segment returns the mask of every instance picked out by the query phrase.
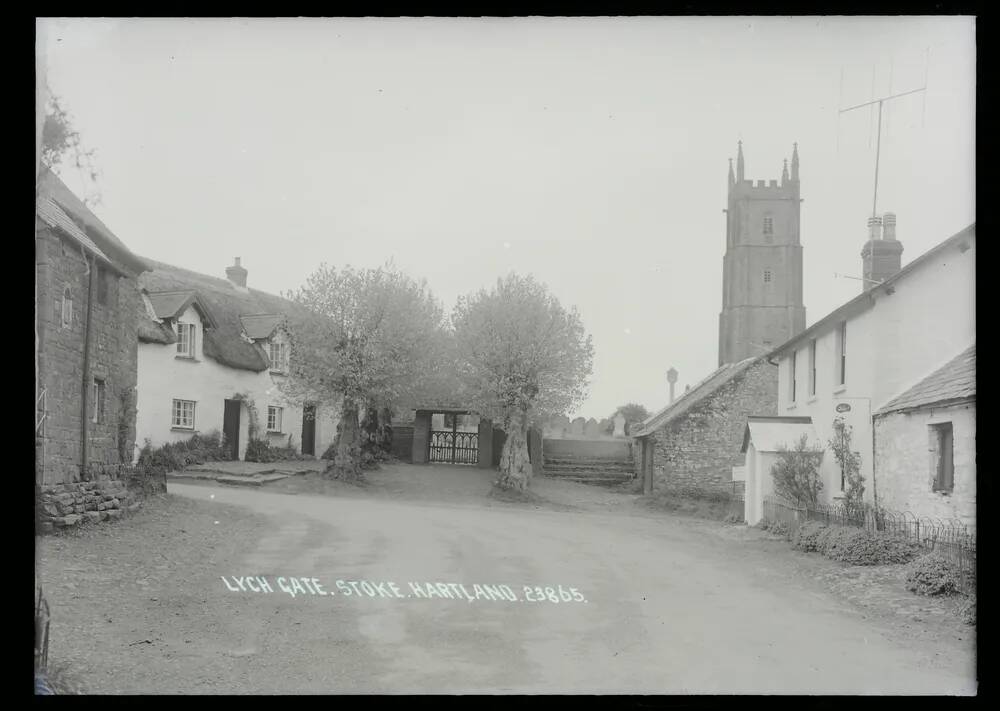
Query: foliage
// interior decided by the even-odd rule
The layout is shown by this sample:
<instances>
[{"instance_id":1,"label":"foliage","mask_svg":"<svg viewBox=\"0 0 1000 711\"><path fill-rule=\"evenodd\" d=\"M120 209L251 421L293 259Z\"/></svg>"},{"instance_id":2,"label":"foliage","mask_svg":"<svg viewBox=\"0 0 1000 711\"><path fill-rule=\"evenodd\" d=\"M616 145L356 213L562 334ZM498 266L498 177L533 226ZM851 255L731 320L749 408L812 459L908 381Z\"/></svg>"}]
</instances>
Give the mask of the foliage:
<instances>
[{"instance_id":1,"label":"foliage","mask_svg":"<svg viewBox=\"0 0 1000 711\"><path fill-rule=\"evenodd\" d=\"M908 590L917 594L927 596L950 595L960 592L961 574L957 567L942 557L932 553L922 557L913 564L907 574L906 581L906 586Z\"/></svg>"},{"instance_id":2,"label":"foliage","mask_svg":"<svg viewBox=\"0 0 1000 711\"><path fill-rule=\"evenodd\" d=\"M851 450L852 427L844 422L842 418L837 418L834 422L834 434L829 443L844 478L844 506L848 517L852 519L863 520L864 512L864 506L863 497L865 488L863 477L860 471L861 463L860 454Z\"/></svg>"},{"instance_id":3,"label":"foliage","mask_svg":"<svg viewBox=\"0 0 1000 711\"><path fill-rule=\"evenodd\" d=\"M365 415L361 422L361 463L362 469L376 469L381 462L391 459L391 411L387 408L380 408L374 403L369 403L365 410Z\"/></svg>"},{"instance_id":4,"label":"foliage","mask_svg":"<svg viewBox=\"0 0 1000 711\"><path fill-rule=\"evenodd\" d=\"M793 539L793 545L807 552L816 552L819 550L818 543L818 538L821 532L828 527L824 524L811 521L807 521L799 527Z\"/></svg>"},{"instance_id":5,"label":"foliage","mask_svg":"<svg viewBox=\"0 0 1000 711\"><path fill-rule=\"evenodd\" d=\"M777 454L777 460L771 470L775 492L781 496L795 502L800 506L816 504L819 492L822 488L819 471L823 450L809 447L807 435L803 434L791 449L780 444Z\"/></svg>"},{"instance_id":6,"label":"foliage","mask_svg":"<svg viewBox=\"0 0 1000 711\"><path fill-rule=\"evenodd\" d=\"M83 201L85 205L92 206L100 202L100 194L96 190L99 173L94 161L95 150L84 150L80 135L73 126L73 122L57 96L50 94L42 134L41 162L45 167L54 170L71 161L75 167L87 175L94 187L91 192Z\"/></svg>"},{"instance_id":7,"label":"foliage","mask_svg":"<svg viewBox=\"0 0 1000 711\"><path fill-rule=\"evenodd\" d=\"M289 377L281 388L291 395L341 401L341 434L329 473L348 480L360 479L361 439L358 417L361 405L380 407L415 397L428 378L447 368L447 360L439 357L446 349L442 309L424 282L411 279L390 264L376 269L357 270L349 266L339 270L324 264L308 277L305 286L284 296L303 308L303 313L290 317L288 328L292 343Z\"/></svg>"},{"instance_id":8,"label":"foliage","mask_svg":"<svg viewBox=\"0 0 1000 711\"><path fill-rule=\"evenodd\" d=\"M806 552L818 552L832 559L853 565L885 565L906 563L917 557L923 550L918 543L899 537L883 535L873 535L863 529L847 526L828 525L812 521L808 521L801 525L793 538L793 544Z\"/></svg>"},{"instance_id":9,"label":"foliage","mask_svg":"<svg viewBox=\"0 0 1000 711\"><path fill-rule=\"evenodd\" d=\"M459 299L452 316L458 374L464 399L474 410L498 423L509 434L502 451L498 486L523 490L532 476L527 447L527 429L534 422L539 422L556 413L576 410L584 398L593 363L593 346L576 309L565 309L546 287L532 278L511 274L499 280L491 291L483 290Z\"/></svg>"},{"instance_id":10,"label":"foliage","mask_svg":"<svg viewBox=\"0 0 1000 711\"><path fill-rule=\"evenodd\" d=\"M630 427L634 424L640 423L649 418L650 414L646 408L641 404L629 402L616 409L610 418L611 421L607 431L610 435L614 430L614 419L620 414L625 417L625 433L628 434Z\"/></svg>"},{"instance_id":11,"label":"foliage","mask_svg":"<svg viewBox=\"0 0 1000 711\"><path fill-rule=\"evenodd\" d=\"M138 458L137 465L154 473L179 471L192 464L200 464L210 461L221 461L229 459L220 434L217 429L203 434L195 434L190 439L176 442L169 442L157 448L153 448L149 439L146 439Z\"/></svg>"},{"instance_id":12,"label":"foliage","mask_svg":"<svg viewBox=\"0 0 1000 711\"><path fill-rule=\"evenodd\" d=\"M247 409L248 415L248 441L252 441L256 439L260 430L258 410L252 397L248 392L238 392L233 395L231 399L243 402Z\"/></svg>"}]
</instances>

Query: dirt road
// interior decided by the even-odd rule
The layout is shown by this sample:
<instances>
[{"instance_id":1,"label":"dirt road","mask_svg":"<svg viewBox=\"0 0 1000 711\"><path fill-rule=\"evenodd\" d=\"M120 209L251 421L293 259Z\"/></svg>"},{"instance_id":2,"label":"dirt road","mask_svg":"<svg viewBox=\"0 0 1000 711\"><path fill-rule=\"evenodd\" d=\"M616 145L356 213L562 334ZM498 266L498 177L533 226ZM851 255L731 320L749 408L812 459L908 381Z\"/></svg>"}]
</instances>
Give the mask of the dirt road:
<instances>
[{"instance_id":1,"label":"dirt road","mask_svg":"<svg viewBox=\"0 0 1000 711\"><path fill-rule=\"evenodd\" d=\"M510 510L298 496L174 485L175 494L247 507L277 524L235 570L219 570L216 579L198 580L209 600L226 600L235 613L227 639L206 640L204 654L239 654L234 676L221 686L236 693L339 692L766 693L874 693L959 694L975 692L974 674L969 654L934 654L939 650L909 648L862 620L837 599L801 581L789 581L760 573L753 560L739 560L721 539L705 536L668 518ZM316 578L327 595L281 592L277 578ZM263 576L276 592L234 592L234 577ZM586 601L527 601L550 586L559 596L573 587ZM517 602L479 597L477 586L508 586ZM420 597L410 584L443 583L453 596ZM368 581L375 598L359 582ZM338 590L338 579L352 594Z\"/></svg>"}]
</instances>

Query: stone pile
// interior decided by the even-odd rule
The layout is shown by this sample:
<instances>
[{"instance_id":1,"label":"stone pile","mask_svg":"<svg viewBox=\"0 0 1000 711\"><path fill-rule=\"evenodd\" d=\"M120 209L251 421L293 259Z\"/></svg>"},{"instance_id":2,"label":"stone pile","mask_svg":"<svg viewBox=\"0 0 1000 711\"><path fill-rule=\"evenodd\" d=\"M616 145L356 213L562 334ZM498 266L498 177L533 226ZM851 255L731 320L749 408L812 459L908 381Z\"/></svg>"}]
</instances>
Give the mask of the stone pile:
<instances>
[{"instance_id":1,"label":"stone pile","mask_svg":"<svg viewBox=\"0 0 1000 711\"><path fill-rule=\"evenodd\" d=\"M119 519L124 511L134 512L143 504L134 493L128 490L124 481L103 481L62 483L43 486L41 490L40 513L41 530L46 533L57 527L71 527L87 519L94 522Z\"/></svg>"}]
</instances>

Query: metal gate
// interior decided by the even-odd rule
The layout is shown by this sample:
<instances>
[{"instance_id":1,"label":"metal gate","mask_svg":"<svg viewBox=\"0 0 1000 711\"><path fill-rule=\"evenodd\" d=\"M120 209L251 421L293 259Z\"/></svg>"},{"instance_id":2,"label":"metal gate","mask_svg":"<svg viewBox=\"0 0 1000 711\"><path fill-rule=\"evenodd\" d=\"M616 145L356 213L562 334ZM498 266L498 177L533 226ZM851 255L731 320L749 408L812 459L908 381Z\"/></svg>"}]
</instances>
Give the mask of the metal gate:
<instances>
[{"instance_id":1,"label":"metal gate","mask_svg":"<svg viewBox=\"0 0 1000 711\"><path fill-rule=\"evenodd\" d=\"M479 435L475 432L460 432L454 430L437 430L431 431L429 461L439 463L464 464L478 464Z\"/></svg>"}]
</instances>

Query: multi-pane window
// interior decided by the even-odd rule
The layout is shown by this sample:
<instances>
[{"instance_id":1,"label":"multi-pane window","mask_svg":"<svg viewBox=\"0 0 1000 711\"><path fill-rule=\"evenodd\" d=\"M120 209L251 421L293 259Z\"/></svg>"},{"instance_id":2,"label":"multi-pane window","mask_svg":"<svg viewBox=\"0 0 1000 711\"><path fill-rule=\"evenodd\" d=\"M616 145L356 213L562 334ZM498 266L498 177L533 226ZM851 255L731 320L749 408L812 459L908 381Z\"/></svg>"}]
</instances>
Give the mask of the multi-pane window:
<instances>
[{"instance_id":1,"label":"multi-pane window","mask_svg":"<svg viewBox=\"0 0 1000 711\"><path fill-rule=\"evenodd\" d=\"M95 423L103 423L105 420L105 380L94 378L92 386L92 404L91 402L92 411L91 420Z\"/></svg>"},{"instance_id":2,"label":"multi-pane window","mask_svg":"<svg viewBox=\"0 0 1000 711\"><path fill-rule=\"evenodd\" d=\"M792 351L790 362L790 400L793 404L796 400L796 375L797 355L797 351Z\"/></svg>"},{"instance_id":3,"label":"multi-pane window","mask_svg":"<svg viewBox=\"0 0 1000 711\"><path fill-rule=\"evenodd\" d=\"M809 395L813 397L816 393L816 351L817 343L816 339L811 339L809 346Z\"/></svg>"},{"instance_id":4,"label":"multi-pane window","mask_svg":"<svg viewBox=\"0 0 1000 711\"><path fill-rule=\"evenodd\" d=\"M838 354L837 373L837 384L842 385L846 383L846 347L847 321L840 323L838 328L837 339L837 350Z\"/></svg>"},{"instance_id":5,"label":"multi-pane window","mask_svg":"<svg viewBox=\"0 0 1000 711\"><path fill-rule=\"evenodd\" d=\"M71 291L68 286L64 288L62 302L61 321L63 328L72 327L73 302Z\"/></svg>"},{"instance_id":6,"label":"multi-pane window","mask_svg":"<svg viewBox=\"0 0 1000 711\"><path fill-rule=\"evenodd\" d=\"M172 427L188 429L194 429L195 415L195 402L191 401L174 399L172 409Z\"/></svg>"},{"instance_id":7,"label":"multi-pane window","mask_svg":"<svg viewBox=\"0 0 1000 711\"><path fill-rule=\"evenodd\" d=\"M288 345L284 343L271 342L269 345L269 350L270 370L284 372L288 370Z\"/></svg>"},{"instance_id":8,"label":"multi-pane window","mask_svg":"<svg viewBox=\"0 0 1000 711\"><path fill-rule=\"evenodd\" d=\"M773 218L770 216L765 216L763 219L763 229L762 231L765 238L765 241L769 243L773 241Z\"/></svg>"},{"instance_id":9,"label":"multi-pane window","mask_svg":"<svg viewBox=\"0 0 1000 711\"><path fill-rule=\"evenodd\" d=\"M177 322L177 354L184 357L195 358L195 324Z\"/></svg>"},{"instance_id":10,"label":"multi-pane window","mask_svg":"<svg viewBox=\"0 0 1000 711\"><path fill-rule=\"evenodd\" d=\"M952 422L931 425L931 449L933 456L934 476L933 491L951 493L954 488L953 433Z\"/></svg>"},{"instance_id":11,"label":"multi-pane window","mask_svg":"<svg viewBox=\"0 0 1000 711\"><path fill-rule=\"evenodd\" d=\"M763 279L764 283L770 283L772 280L772 273L770 269L766 269L763 273Z\"/></svg>"},{"instance_id":12,"label":"multi-pane window","mask_svg":"<svg viewBox=\"0 0 1000 711\"><path fill-rule=\"evenodd\" d=\"M267 417L267 430L270 432L281 432L283 409L282 407L272 406L268 406Z\"/></svg>"}]
</instances>

